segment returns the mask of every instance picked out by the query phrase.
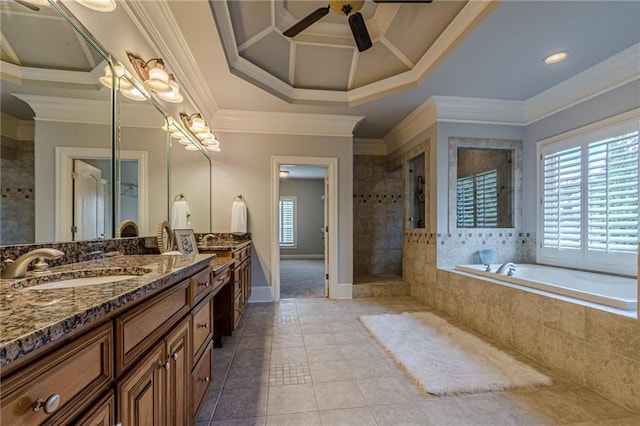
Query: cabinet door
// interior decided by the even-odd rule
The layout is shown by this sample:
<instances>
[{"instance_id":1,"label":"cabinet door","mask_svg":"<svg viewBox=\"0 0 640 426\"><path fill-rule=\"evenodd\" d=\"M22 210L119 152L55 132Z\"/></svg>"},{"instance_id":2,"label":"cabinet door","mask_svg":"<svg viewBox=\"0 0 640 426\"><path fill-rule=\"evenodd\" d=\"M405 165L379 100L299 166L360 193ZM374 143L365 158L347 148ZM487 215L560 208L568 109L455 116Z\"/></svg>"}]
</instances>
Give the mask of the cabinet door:
<instances>
[{"instance_id":1,"label":"cabinet door","mask_svg":"<svg viewBox=\"0 0 640 426\"><path fill-rule=\"evenodd\" d=\"M166 424L164 417L166 406L166 375L167 359L164 341L152 349L148 355L118 384L117 396L118 404L118 419L123 425L135 426L162 425Z\"/></svg>"},{"instance_id":2,"label":"cabinet door","mask_svg":"<svg viewBox=\"0 0 640 426\"><path fill-rule=\"evenodd\" d=\"M96 403L94 408L92 409L82 417L74 422L73 425L90 426L113 426L115 423L115 401L113 391L112 391L101 400Z\"/></svg>"},{"instance_id":3,"label":"cabinet door","mask_svg":"<svg viewBox=\"0 0 640 426\"><path fill-rule=\"evenodd\" d=\"M168 377L167 396L167 425L188 425L190 420L190 378L191 366L189 345L190 339L190 325L189 318L185 318L166 339L167 354L170 367L166 372Z\"/></svg>"}]
</instances>

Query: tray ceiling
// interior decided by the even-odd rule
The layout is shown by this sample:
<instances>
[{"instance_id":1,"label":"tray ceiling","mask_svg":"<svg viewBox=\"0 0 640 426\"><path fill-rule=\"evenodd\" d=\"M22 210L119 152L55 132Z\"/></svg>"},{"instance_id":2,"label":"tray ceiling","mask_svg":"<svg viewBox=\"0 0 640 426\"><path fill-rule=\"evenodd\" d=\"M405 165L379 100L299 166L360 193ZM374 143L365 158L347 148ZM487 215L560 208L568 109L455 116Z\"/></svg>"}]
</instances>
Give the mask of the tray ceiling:
<instances>
[{"instance_id":1,"label":"tray ceiling","mask_svg":"<svg viewBox=\"0 0 640 426\"><path fill-rule=\"evenodd\" d=\"M266 1L210 1L223 44L228 64L233 73L290 102L354 105L370 101L386 95L419 85L437 64L445 58L451 50L492 8L489 2L437 1L430 3L389 3L379 4L367 0L361 11L373 42L373 48L360 53L355 46L347 18L332 12L293 38L286 37L281 33L316 9L327 5L327 1L309 1L270 0Z\"/></svg>"}]
</instances>

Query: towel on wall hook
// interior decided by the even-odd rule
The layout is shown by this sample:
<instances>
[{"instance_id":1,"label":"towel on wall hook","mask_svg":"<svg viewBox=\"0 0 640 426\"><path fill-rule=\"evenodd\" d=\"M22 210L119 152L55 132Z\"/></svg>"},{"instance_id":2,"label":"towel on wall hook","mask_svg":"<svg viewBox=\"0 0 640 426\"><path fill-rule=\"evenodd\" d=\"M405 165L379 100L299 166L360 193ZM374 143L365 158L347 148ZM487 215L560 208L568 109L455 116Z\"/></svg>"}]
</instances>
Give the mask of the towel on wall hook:
<instances>
[{"instance_id":1,"label":"towel on wall hook","mask_svg":"<svg viewBox=\"0 0 640 426\"><path fill-rule=\"evenodd\" d=\"M183 193L181 193L174 198L171 210L171 221L170 221L172 229L191 229L191 222L190 220L191 214L189 206Z\"/></svg>"},{"instance_id":2,"label":"towel on wall hook","mask_svg":"<svg viewBox=\"0 0 640 426\"><path fill-rule=\"evenodd\" d=\"M247 231L247 209L245 201L242 195L239 195L234 198L232 205L231 222L231 233L236 234L245 234Z\"/></svg>"}]
</instances>

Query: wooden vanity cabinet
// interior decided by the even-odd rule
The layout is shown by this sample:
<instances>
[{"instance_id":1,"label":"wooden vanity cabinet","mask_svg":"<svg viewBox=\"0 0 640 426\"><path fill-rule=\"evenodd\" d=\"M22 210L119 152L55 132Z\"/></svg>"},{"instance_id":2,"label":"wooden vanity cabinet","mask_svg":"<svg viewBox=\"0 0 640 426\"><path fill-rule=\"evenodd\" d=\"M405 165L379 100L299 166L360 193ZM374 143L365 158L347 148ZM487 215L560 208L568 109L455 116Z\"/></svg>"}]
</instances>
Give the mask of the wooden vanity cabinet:
<instances>
[{"instance_id":1,"label":"wooden vanity cabinet","mask_svg":"<svg viewBox=\"0 0 640 426\"><path fill-rule=\"evenodd\" d=\"M216 295L214 299L214 310L215 314L214 325L214 347L222 347L222 337L231 335L236 328L251 293L251 246L248 244L241 248L229 250L221 250L215 251L218 257L225 258L230 258L233 262L230 272L230 284L221 289Z\"/></svg>"},{"instance_id":2,"label":"wooden vanity cabinet","mask_svg":"<svg viewBox=\"0 0 640 426\"><path fill-rule=\"evenodd\" d=\"M115 416L115 399L114 392L111 391L96 403L94 405L86 414L74 421L74 425L85 426L112 426L116 425Z\"/></svg>"},{"instance_id":3,"label":"wooden vanity cabinet","mask_svg":"<svg viewBox=\"0 0 640 426\"><path fill-rule=\"evenodd\" d=\"M2 380L1 425L69 424L78 414L89 408L93 400L106 391L114 378L113 359L113 338L111 322L89 332L23 369Z\"/></svg>"},{"instance_id":4,"label":"wooden vanity cabinet","mask_svg":"<svg viewBox=\"0 0 640 426\"><path fill-rule=\"evenodd\" d=\"M143 425L189 425L191 420L190 405L190 381L191 363L189 359L190 326L189 318L184 318L165 339L158 344L122 379L117 384L118 420L124 424L132 426Z\"/></svg>"}]
</instances>

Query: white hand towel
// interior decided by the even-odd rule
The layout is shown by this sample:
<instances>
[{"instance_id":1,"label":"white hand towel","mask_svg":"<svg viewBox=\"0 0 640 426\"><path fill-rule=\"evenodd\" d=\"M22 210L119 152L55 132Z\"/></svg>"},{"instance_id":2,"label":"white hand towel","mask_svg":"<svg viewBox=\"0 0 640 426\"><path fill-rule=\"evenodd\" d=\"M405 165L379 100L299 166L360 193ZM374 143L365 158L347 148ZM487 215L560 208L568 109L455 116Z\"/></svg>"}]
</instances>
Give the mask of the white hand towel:
<instances>
[{"instance_id":1,"label":"white hand towel","mask_svg":"<svg viewBox=\"0 0 640 426\"><path fill-rule=\"evenodd\" d=\"M236 234L243 234L247 232L247 215L246 204L241 200L234 200L232 205L231 222L231 233Z\"/></svg>"},{"instance_id":2,"label":"white hand towel","mask_svg":"<svg viewBox=\"0 0 640 426\"><path fill-rule=\"evenodd\" d=\"M171 213L171 227L174 229L190 229L190 224L189 217L191 213L188 203L184 200L178 200L173 203Z\"/></svg>"}]
</instances>

